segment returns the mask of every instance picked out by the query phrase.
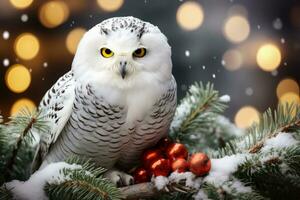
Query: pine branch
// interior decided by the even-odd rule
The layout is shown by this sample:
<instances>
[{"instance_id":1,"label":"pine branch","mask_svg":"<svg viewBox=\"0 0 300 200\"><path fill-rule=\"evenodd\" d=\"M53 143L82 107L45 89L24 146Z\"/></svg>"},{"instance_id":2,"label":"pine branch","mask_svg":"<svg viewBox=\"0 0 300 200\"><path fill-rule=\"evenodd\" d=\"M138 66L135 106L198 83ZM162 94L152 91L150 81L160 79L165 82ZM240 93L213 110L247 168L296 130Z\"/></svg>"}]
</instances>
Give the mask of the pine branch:
<instances>
[{"instance_id":1,"label":"pine branch","mask_svg":"<svg viewBox=\"0 0 300 200\"><path fill-rule=\"evenodd\" d=\"M228 155L232 155L238 153L244 153L248 152L253 154L258 152L263 147L266 140L276 136L279 132L287 132L289 131L296 132L300 130L300 106L292 104L287 104L285 105L278 105L277 109L273 112L269 109L261 116L259 124L253 124L250 128L246 130L246 136L238 138L232 141L228 142L225 148L220 149L218 153L214 155L218 157L222 157Z\"/></svg>"},{"instance_id":2,"label":"pine branch","mask_svg":"<svg viewBox=\"0 0 300 200\"><path fill-rule=\"evenodd\" d=\"M7 181L13 178L13 174L17 171L19 171L18 168L21 168L21 170L24 170L24 162L22 166L17 166L17 162L21 161L28 157L28 154L31 149L29 147L32 142L33 142L34 138L32 130L34 129L40 131L46 131L47 127L45 123L42 118L38 112L32 112L27 109L23 109L19 114L11 118L9 123L3 127L2 134L4 137L2 138L3 142L3 146L0 147L0 152L5 153L2 155L9 156L5 160L5 162L1 164L0 168L2 169L2 177ZM27 155L18 155L23 153Z\"/></svg>"},{"instance_id":3,"label":"pine branch","mask_svg":"<svg viewBox=\"0 0 300 200\"><path fill-rule=\"evenodd\" d=\"M220 130L219 128L219 124L215 123L220 113L224 111L226 107L225 103L229 100L229 96L224 96L227 98L219 98L218 91L214 90L213 85L209 83L205 86L200 82L199 84L197 83L191 86L185 98L183 98L180 104L177 108L170 130L170 135L175 141L188 144L189 149L194 152L196 147L199 147L199 143L203 144L202 149L206 147L211 148L218 148L219 142L214 140L217 137L221 143L221 146L223 141L228 139L223 137L228 135L225 134L221 135L216 132Z\"/></svg>"}]
</instances>

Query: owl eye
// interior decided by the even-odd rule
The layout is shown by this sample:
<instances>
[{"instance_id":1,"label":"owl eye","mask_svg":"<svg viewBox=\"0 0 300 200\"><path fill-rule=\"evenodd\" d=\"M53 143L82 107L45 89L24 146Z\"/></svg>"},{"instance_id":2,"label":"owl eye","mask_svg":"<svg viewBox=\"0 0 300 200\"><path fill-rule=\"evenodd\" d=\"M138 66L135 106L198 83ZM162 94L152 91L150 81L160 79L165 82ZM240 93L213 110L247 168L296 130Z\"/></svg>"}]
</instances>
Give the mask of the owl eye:
<instances>
[{"instance_id":1,"label":"owl eye","mask_svg":"<svg viewBox=\"0 0 300 200\"><path fill-rule=\"evenodd\" d=\"M133 52L133 56L136 57L141 58L145 56L146 54L146 49L144 48L140 48L138 49Z\"/></svg>"},{"instance_id":2,"label":"owl eye","mask_svg":"<svg viewBox=\"0 0 300 200\"><path fill-rule=\"evenodd\" d=\"M110 49L106 48L102 48L100 49L101 55L105 58L109 58L113 56L114 54Z\"/></svg>"}]
</instances>

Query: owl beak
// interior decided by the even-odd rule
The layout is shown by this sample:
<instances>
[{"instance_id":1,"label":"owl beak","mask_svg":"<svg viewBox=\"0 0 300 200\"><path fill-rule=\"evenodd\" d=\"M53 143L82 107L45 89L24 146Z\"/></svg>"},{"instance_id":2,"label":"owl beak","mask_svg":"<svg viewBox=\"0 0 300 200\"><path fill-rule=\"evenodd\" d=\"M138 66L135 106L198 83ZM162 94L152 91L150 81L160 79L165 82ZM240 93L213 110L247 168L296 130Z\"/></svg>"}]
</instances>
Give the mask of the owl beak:
<instances>
[{"instance_id":1,"label":"owl beak","mask_svg":"<svg viewBox=\"0 0 300 200\"><path fill-rule=\"evenodd\" d=\"M124 79L126 75L126 71L127 61L120 61L120 72L122 79Z\"/></svg>"}]
</instances>

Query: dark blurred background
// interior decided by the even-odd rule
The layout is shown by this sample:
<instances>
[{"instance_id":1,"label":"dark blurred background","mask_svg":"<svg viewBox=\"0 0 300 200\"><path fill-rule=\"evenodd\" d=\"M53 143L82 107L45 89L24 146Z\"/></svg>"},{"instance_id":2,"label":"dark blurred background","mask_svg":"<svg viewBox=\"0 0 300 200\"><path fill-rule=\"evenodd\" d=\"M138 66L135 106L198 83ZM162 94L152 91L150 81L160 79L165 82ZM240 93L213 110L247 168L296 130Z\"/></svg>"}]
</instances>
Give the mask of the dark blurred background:
<instances>
[{"instance_id":1,"label":"dark blurred background","mask_svg":"<svg viewBox=\"0 0 300 200\"><path fill-rule=\"evenodd\" d=\"M168 38L172 47L173 73L177 81L179 100L183 97L190 84L196 81L212 82L220 93L230 95L231 99L226 115L240 127L246 127L257 119L257 114L262 112L269 107L273 108L280 102L299 102L300 58L300 2L295 0L280 1L268 0L144 0L14 0L0 0L0 75L1 79L0 90L0 110L5 119L16 112L24 105L31 107L37 106L43 95L57 79L70 69L76 46L84 32L104 19L116 16L134 16L157 25Z\"/></svg>"}]
</instances>

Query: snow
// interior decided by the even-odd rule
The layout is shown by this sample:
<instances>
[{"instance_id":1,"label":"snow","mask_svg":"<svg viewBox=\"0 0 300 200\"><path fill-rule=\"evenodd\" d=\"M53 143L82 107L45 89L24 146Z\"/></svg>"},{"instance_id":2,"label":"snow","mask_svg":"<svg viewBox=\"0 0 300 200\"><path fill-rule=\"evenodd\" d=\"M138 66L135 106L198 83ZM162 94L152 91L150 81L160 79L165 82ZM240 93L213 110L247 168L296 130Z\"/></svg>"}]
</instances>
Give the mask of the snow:
<instances>
[{"instance_id":1,"label":"snow","mask_svg":"<svg viewBox=\"0 0 300 200\"><path fill-rule=\"evenodd\" d=\"M238 128L233 124L229 121L229 119L221 115L219 115L216 119L216 123L219 124L224 127L229 127L227 128L231 131L227 132L232 134L231 135L239 137L240 136L244 135L244 134L243 130Z\"/></svg>"},{"instance_id":2,"label":"snow","mask_svg":"<svg viewBox=\"0 0 300 200\"><path fill-rule=\"evenodd\" d=\"M175 172L171 173L171 175L169 177L169 182L174 183L179 183L180 181L185 180L185 186L197 189L199 189L202 183L202 177L198 178L191 172L178 173L176 170Z\"/></svg>"},{"instance_id":3,"label":"snow","mask_svg":"<svg viewBox=\"0 0 300 200\"><path fill-rule=\"evenodd\" d=\"M281 19L280 18L276 18L273 22L273 28L277 30L278 30L282 29L283 25Z\"/></svg>"},{"instance_id":4,"label":"snow","mask_svg":"<svg viewBox=\"0 0 300 200\"><path fill-rule=\"evenodd\" d=\"M230 102L231 99L229 95L224 95L220 97L219 100L221 102L227 103Z\"/></svg>"},{"instance_id":5,"label":"snow","mask_svg":"<svg viewBox=\"0 0 300 200\"><path fill-rule=\"evenodd\" d=\"M266 152L273 148L282 148L287 147L298 144L298 141L294 139L294 137L289 133L279 133L277 136L266 140L264 144L264 146L261 150L262 152Z\"/></svg>"},{"instance_id":6,"label":"snow","mask_svg":"<svg viewBox=\"0 0 300 200\"><path fill-rule=\"evenodd\" d=\"M21 21L23 22L27 22L29 18L27 14L22 14L21 17Z\"/></svg>"},{"instance_id":7,"label":"snow","mask_svg":"<svg viewBox=\"0 0 300 200\"><path fill-rule=\"evenodd\" d=\"M190 57L190 51L188 50L185 51L185 56L188 57Z\"/></svg>"},{"instance_id":8,"label":"snow","mask_svg":"<svg viewBox=\"0 0 300 200\"><path fill-rule=\"evenodd\" d=\"M24 182L22 181L14 180L5 184L6 187L12 192L14 199L23 200L48 200L48 198L45 193L44 188L47 182L48 183L59 183L70 179L69 178L68 176L65 176L61 173L62 169L66 168L71 169L81 169L81 165L72 164L68 164L64 162L56 162L58 163L54 163L47 166L43 169L35 172L28 180Z\"/></svg>"},{"instance_id":9,"label":"snow","mask_svg":"<svg viewBox=\"0 0 300 200\"><path fill-rule=\"evenodd\" d=\"M5 67L9 66L10 62L9 59L5 58L4 60L3 58L3 64Z\"/></svg>"},{"instance_id":10,"label":"snow","mask_svg":"<svg viewBox=\"0 0 300 200\"><path fill-rule=\"evenodd\" d=\"M163 189L168 185L169 181L170 180L166 177L162 176L158 176L153 179L151 180L153 181L155 186L158 190L162 190Z\"/></svg>"},{"instance_id":11,"label":"snow","mask_svg":"<svg viewBox=\"0 0 300 200\"><path fill-rule=\"evenodd\" d=\"M254 92L252 88L251 87L247 87L249 88L246 88L245 92L247 96L252 96Z\"/></svg>"},{"instance_id":12,"label":"snow","mask_svg":"<svg viewBox=\"0 0 300 200\"><path fill-rule=\"evenodd\" d=\"M211 75L213 76L211 77L216 78L216 75L214 74Z\"/></svg>"},{"instance_id":13,"label":"snow","mask_svg":"<svg viewBox=\"0 0 300 200\"><path fill-rule=\"evenodd\" d=\"M7 31L4 31L2 36L3 36L4 41L5 40L9 39L10 35L11 34Z\"/></svg>"},{"instance_id":14,"label":"snow","mask_svg":"<svg viewBox=\"0 0 300 200\"><path fill-rule=\"evenodd\" d=\"M208 196L201 190L197 193L197 194L192 197L196 200L209 200Z\"/></svg>"},{"instance_id":15,"label":"snow","mask_svg":"<svg viewBox=\"0 0 300 200\"><path fill-rule=\"evenodd\" d=\"M252 191L251 187L246 187L243 183L239 181L234 179L235 180L229 181L221 187L223 188L223 189L229 193L235 192L240 193L248 193L252 192Z\"/></svg>"},{"instance_id":16,"label":"snow","mask_svg":"<svg viewBox=\"0 0 300 200\"><path fill-rule=\"evenodd\" d=\"M205 70L206 66L204 65L203 64L202 69Z\"/></svg>"},{"instance_id":17,"label":"snow","mask_svg":"<svg viewBox=\"0 0 300 200\"><path fill-rule=\"evenodd\" d=\"M209 175L204 178L204 182L206 182L217 185L218 186L222 186L223 183L227 181L232 173L236 171L239 165L240 164L244 162L247 156L247 154L235 154L237 155L226 156L222 158L218 159L211 159L211 170L209 174Z\"/></svg>"}]
</instances>

